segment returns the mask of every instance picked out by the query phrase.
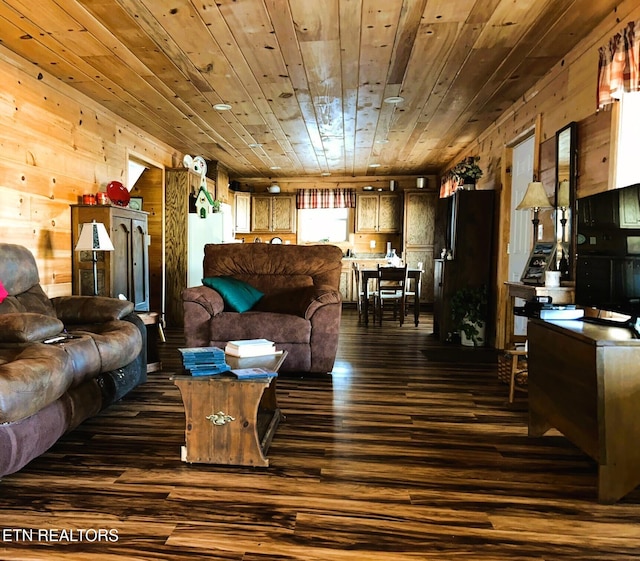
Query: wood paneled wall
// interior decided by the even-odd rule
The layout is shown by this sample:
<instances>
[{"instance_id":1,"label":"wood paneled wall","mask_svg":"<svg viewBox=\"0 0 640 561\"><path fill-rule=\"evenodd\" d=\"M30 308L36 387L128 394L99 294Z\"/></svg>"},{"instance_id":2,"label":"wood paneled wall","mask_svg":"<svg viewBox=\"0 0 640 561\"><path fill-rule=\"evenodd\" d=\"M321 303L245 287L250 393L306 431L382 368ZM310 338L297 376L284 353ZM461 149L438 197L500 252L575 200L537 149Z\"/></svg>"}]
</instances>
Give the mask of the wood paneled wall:
<instances>
[{"instance_id":1,"label":"wood paneled wall","mask_svg":"<svg viewBox=\"0 0 640 561\"><path fill-rule=\"evenodd\" d=\"M471 143L464 152L450 162L450 168L463 156L478 155L485 175L478 183L478 187L498 190L499 231L496 235L498 261L495 291L498 296L496 313L498 320L496 345L500 346L503 342L499 334L503 331L506 291L503 284L508 278L507 261L511 195L510 172L510 148L525 138L535 130L540 160L535 162L535 170L549 172L542 169L542 148L544 143L554 138L556 131L573 121L579 122L578 185L578 197L608 189L611 130L611 111L596 113L596 91L599 47L608 43L611 36L623 29L627 22L640 19L640 8L637 1L624 1L599 26L520 99L498 117L493 125ZM547 192L553 193L554 185L547 185Z\"/></svg>"},{"instance_id":2,"label":"wood paneled wall","mask_svg":"<svg viewBox=\"0 0 640 561\"><path fill-rule=\"evenodd\" d=\"M107 182L114 180L125 182L128 152L132 152L168 167L178 157L172 149L137 129L37 67L27 63L0 47L0 144L0 241L23 244L34 253L38 264L42 284L49 296L71 294L71 256L70 205L78 203L82 194L105 191Z\"/></svg>"},{"instance_id":3,"label":"wood paneled wall","mask_svg":"<svg viewBox=\"0 0 640 561\"><path fill-rule=\"evenodd\" d=\"M163 144L49 75L42 69L26 63L5 49L0 48L0 77L3 87L0 97L1 150L0 157L0 239L26 245L36 255L43 285L50 296L71 293L70 204L77 203L81 194L102 191L110 180L124 180L128 150L168 167L178 166L182 158L171 147ZM596 29L519 100L497 117L495 123L452 160L451 165L465 155L479 155L485 173L478 188L492 188L502 192L500 208L508 208L510 194L505 165L505 149L537 123L541 124L537 133L540 143L552 138L557 130L571 121L590 122L595 119L595 90L597 67L597 49L628 21L640 17L637 1L625 0ZM367 184L388 186L388 178L336 178L328 177L279 182L284 191L305 187L353 186L359 188ZM593 185L585 186L590 179L583 163L586 152L580 156L580 184L585 194L606 187L605 173L595 174ZM415 186L415 178L397 178L400 190ZM606 149L606 140L591 146L598 153ZM253 181L254 189L266 188L268 182ZM506 252L506 239L499 239L499 251ZM589 127L583 126L579 132L583 136L589 134ZM607 119L601 119L594 128L603 131L599 125ZM502 213L503 223L508 221L508 214ZM505 276L498 274L499 284Z\"/></svg>"}]
</instances>

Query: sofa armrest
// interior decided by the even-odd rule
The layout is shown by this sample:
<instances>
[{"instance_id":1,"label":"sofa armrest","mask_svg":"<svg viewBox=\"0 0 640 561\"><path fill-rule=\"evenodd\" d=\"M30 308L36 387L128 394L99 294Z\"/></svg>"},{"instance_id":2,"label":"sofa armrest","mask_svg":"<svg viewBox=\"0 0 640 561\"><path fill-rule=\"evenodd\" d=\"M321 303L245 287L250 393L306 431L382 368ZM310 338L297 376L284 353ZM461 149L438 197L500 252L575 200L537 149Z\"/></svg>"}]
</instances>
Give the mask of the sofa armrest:
<instances>
[{"instance_id":1,"label":"sofa armrest","mask_svg":"<svg viewBox=\"0 0 640 561\"><path fill-rule=\"evenodd\" d=\"M66 325L98 323L121 319L134 311L134 303L127 301L109 297L72 295L74 296L68 296L56 297L51 300L57 317Z\"/></svg>"},{"instance_id":2,"label":"sofa armrest","mask_svg":"<svg viewBox=\"0 0 640 561\"><path fill-rule=\"evenodd\" d=\"M212 317L221 314L224 310L224 303L220 294L214 289L204 286L185 288L182 292L184 319L184 334L187 347L201 347L210 345L210 326Z\"/></svg>"},{"instance_id":3,"label":"sofa armrest","mask_svg":"<svg viewBox=\"0 0 640 561\"><path fill-rule=\"evenodd\" d=\"M201 306L211 317L224 312L224 302L220 294L214 289L204 286L186 288L182 293L182 297L183 303L192 303Z\"/></svg>"},{"instance_id":4,"label":"sofa armrest","mask_svg":"<svg viewBox=\"0 0 640 561\"><path fill-rule=\"evenodd\" d=\"M342 302L341 292L330 287L317 287L312 291L308 292L306 303L303 300L302 304L305 308L304 315L305 319L310 319L315 314L317 310L327 305L334 304L341 304Z\"/></svg>"},{"instance_id":5,"label":"sofa armrest","mask_svg":"<svg viewBox=\"0 0 640 561\"><path fill-rule=\"evenodd\" d=\"M38 313L21 312L19 313L12 313L0 314L0 343L23 343L40 341L52 336L59 335L64 329L64 325L59 319L46 315Z\"/></svg>"},{"instance_id":6,"label":"sofa armrest","mask_svg":"<svg viewBox=\"0 0 640 561\"><path fill-rule=\"evenodd\" d=\"M309 320L317 310L322 307L331 304L340 304L342 301L340 292L328 286L310 286L289 290L278 291L264 296L253 309L259 311L282 313L295 315Z\"/></svg>"}]
</instances>

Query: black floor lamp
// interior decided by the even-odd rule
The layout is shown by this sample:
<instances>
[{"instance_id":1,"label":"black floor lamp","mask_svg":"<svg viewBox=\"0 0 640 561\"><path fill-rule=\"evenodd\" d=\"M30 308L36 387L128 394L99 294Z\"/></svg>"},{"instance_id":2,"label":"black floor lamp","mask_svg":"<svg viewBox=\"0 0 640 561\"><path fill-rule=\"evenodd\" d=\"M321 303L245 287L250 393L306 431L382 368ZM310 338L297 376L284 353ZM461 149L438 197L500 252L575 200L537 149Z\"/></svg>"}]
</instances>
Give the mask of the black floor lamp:
<instances>
[{"instance_id":1,"label":"black floor lamp","mask_svg":"<svg viewBox=\"0 0 640 561\"><path fill-rule=\"evenodd\" d=\"M93 220L91 223L86 223L82 224L81 232L77 243L75 247L75 251L92 251L93 277L93 295L98 296L97 257L97 251L114 251L114 247L111 241L104 225Z\"/></svg>"}]
</instances>

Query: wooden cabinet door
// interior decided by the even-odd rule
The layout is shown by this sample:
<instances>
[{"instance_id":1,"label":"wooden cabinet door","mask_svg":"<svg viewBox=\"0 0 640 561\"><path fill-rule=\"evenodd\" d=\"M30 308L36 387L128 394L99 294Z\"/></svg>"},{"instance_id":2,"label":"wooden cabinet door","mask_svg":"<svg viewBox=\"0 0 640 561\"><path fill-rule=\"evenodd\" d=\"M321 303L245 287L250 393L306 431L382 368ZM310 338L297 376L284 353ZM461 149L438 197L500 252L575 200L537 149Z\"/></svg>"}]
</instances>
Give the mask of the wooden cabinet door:
<instances>
[{"instance_id":1,"label":"wooden cabinet door","mask_svg":"<svg viewBox=\"0 0 640 561\"><path fill-rule=\"evenodd\" d=\"M234 214L235 212L235 233L249 233L251 230L251 197L250 193L235 193L234 199L235 205Z\"/></svg>"},{"instance_id":2,"label":"wooden cabinet door","mask_svg":"<svg viewBox=\"0 0 640 561\"><path fill-rule=\"evenodd\" d=\"M405 225L404 230L405 244L408 246L433 246L434 242L436 198L436 194L427 192L408 192L405 196Z\"/></svg>"},{"instance_id":3,"label":"wooden cabinet door","mask_svg":"<svg viewBox=\"0 0 640 561\"><path fill-rule=\"evenodd\" d=\"M369 233L378 231L378 220L379 198L378 194L358 194L356 201L356 233Z\"/></svg>"},{"instance_id":4,"label":"wooden cabinet door","mask_svg":"<svg viewBox=\"0 0 640 561\"><path fill-rule=\"evenodd\" d=\"M272 198L272 232L290 233L295 232L295 219L296 213L295 202L295 198L290 196L278 196Z\"/></svg>"},{"instance_id":5,"label":"wooden cabinet door","mask_svg":"<svg viewBox=\"0 0 640 561\"><path fill-rule=\"evenodd\" d=\"M405 260L410 267L416 267L419 262L423 264L423 273L421 279L421 302L434 302L434 272L433 268L436 206L437 196L435 192L421 190L416 192L410 191L405 192L404 207L404 237L403 255Z\"/></svg>"},{"instance_id":6,"label":"wooden cabinet door","mask_svg":"<svg viewBox=\"0 0 640 561\"><path fill-rule=\"evenodd\" d=\"M123 216L117 215L113 215L112 220L111 238L115 249L111 258L111 284L108 290L108 295L117 299L122 293L128 300L133 301L132 278L132 248L131 239L132 235L131 220Z\"/></svg>"},{"instance_id":7,"label":"wooden cabinet door","mask_svg":"<svg viewBox=\"0 0 640 561\"><path fill-rule=\"evenodd\" d=\"M131 221L131 268L132 285L131 288L130 300L134 303L136 311L145 311L149 310L149 287L148 241L147 220L145 216L144 218L133 218Z\"/></svg>"},{"instance_id":8,"label":"wooden cabinet door","mask_svg":"<svg viewBox=\"0 0 640 561\"><path fill-rule=\"evenodd\" d=\"M270 232L271 230L272 218L272 197L268 196L253 196L251 200L251 228L252 232Z\"/></svg>"},{"instance_id":9,"label":"wooden cabinet door","mask_svg":"<svg viewBox=\"0 0 640 561\"><path fill-rule=\"evenodd\" d=\"M401 229L401 213L400 196L395 193L387 193L378 195L378 227L377 231L381 233L399 233Z\"/></svg>"}]
</instances>

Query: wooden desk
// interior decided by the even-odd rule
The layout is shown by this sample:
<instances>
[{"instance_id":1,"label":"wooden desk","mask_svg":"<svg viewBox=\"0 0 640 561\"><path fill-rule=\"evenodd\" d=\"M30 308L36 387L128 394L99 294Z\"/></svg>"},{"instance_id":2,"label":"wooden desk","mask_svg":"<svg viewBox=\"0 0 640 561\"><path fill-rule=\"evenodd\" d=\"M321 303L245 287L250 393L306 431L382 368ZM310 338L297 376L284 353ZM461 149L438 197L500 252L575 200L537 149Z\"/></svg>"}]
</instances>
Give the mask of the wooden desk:
<instances>
[{"instance_id":1,"label":"wooden desk","mask_svg":"<svg viewBox=\"0 0 640 561\"><path fill-rule=\"evenodd\" d=\"M186 443L182 450L182 459L187 462L268 467L269 463L266 453L282 416L276 401L276 377L240 380L227 377L176 375L171 378L180 390L185 408L186 427L185 434ZM247 358L237 358L226 355L226 361L232 369L260 367L277 373L287 355L286 351L281 354Z\"/></svg>"},{"instance_id":2,"label":"wooden desk","mask_svg":"<svg viewBox=\"0 0 640 561\"><path fill-rule=\"evenodd\" d=\"M369 317L369 297L368 290L369 280L378 278L378 268L374 269L360 269L360 273L361 277L360 282L364 294L363 311L364 321L365 325L368 325ZM409 268L407 272L409 280L414 281L415 293L414 318L414 322L417 327L419 324L420 303L421 291L421 281L422 269L413 268Z\"/></svg>"},{"instance_id":3,"label":"wooden desk","mask_svg":"<svg viewBox=\"0 0 640 561\"><path fill-rule=\"evenodd\" d=\"M570 304L574 302L575 292L574 287L560 287L552 288L543 286L529 285L519 282L506 282L507 292L505 315L504 344L503 349L512 349L515 342L520 341L524 341L525 337L520 337L514 336L514 314L515 298L520 298L528 301L536 296L551 296L553 304Z\"/></svg>"},{"instance_id":4,"label":"wooden desk","mask_svg":"<svg viewBox=\"0 0 640 561\"><path fill-rule=\"evenodd\" d=\"M590 324L582 321L552 321L530 320L528 328L528 341L529 436L540 437L553 426L598 463L598 501L612 504L640 484L640 422L637 417L640 403L640 339L634 339L629 329Z\"/></svg>"}]
</instances>

